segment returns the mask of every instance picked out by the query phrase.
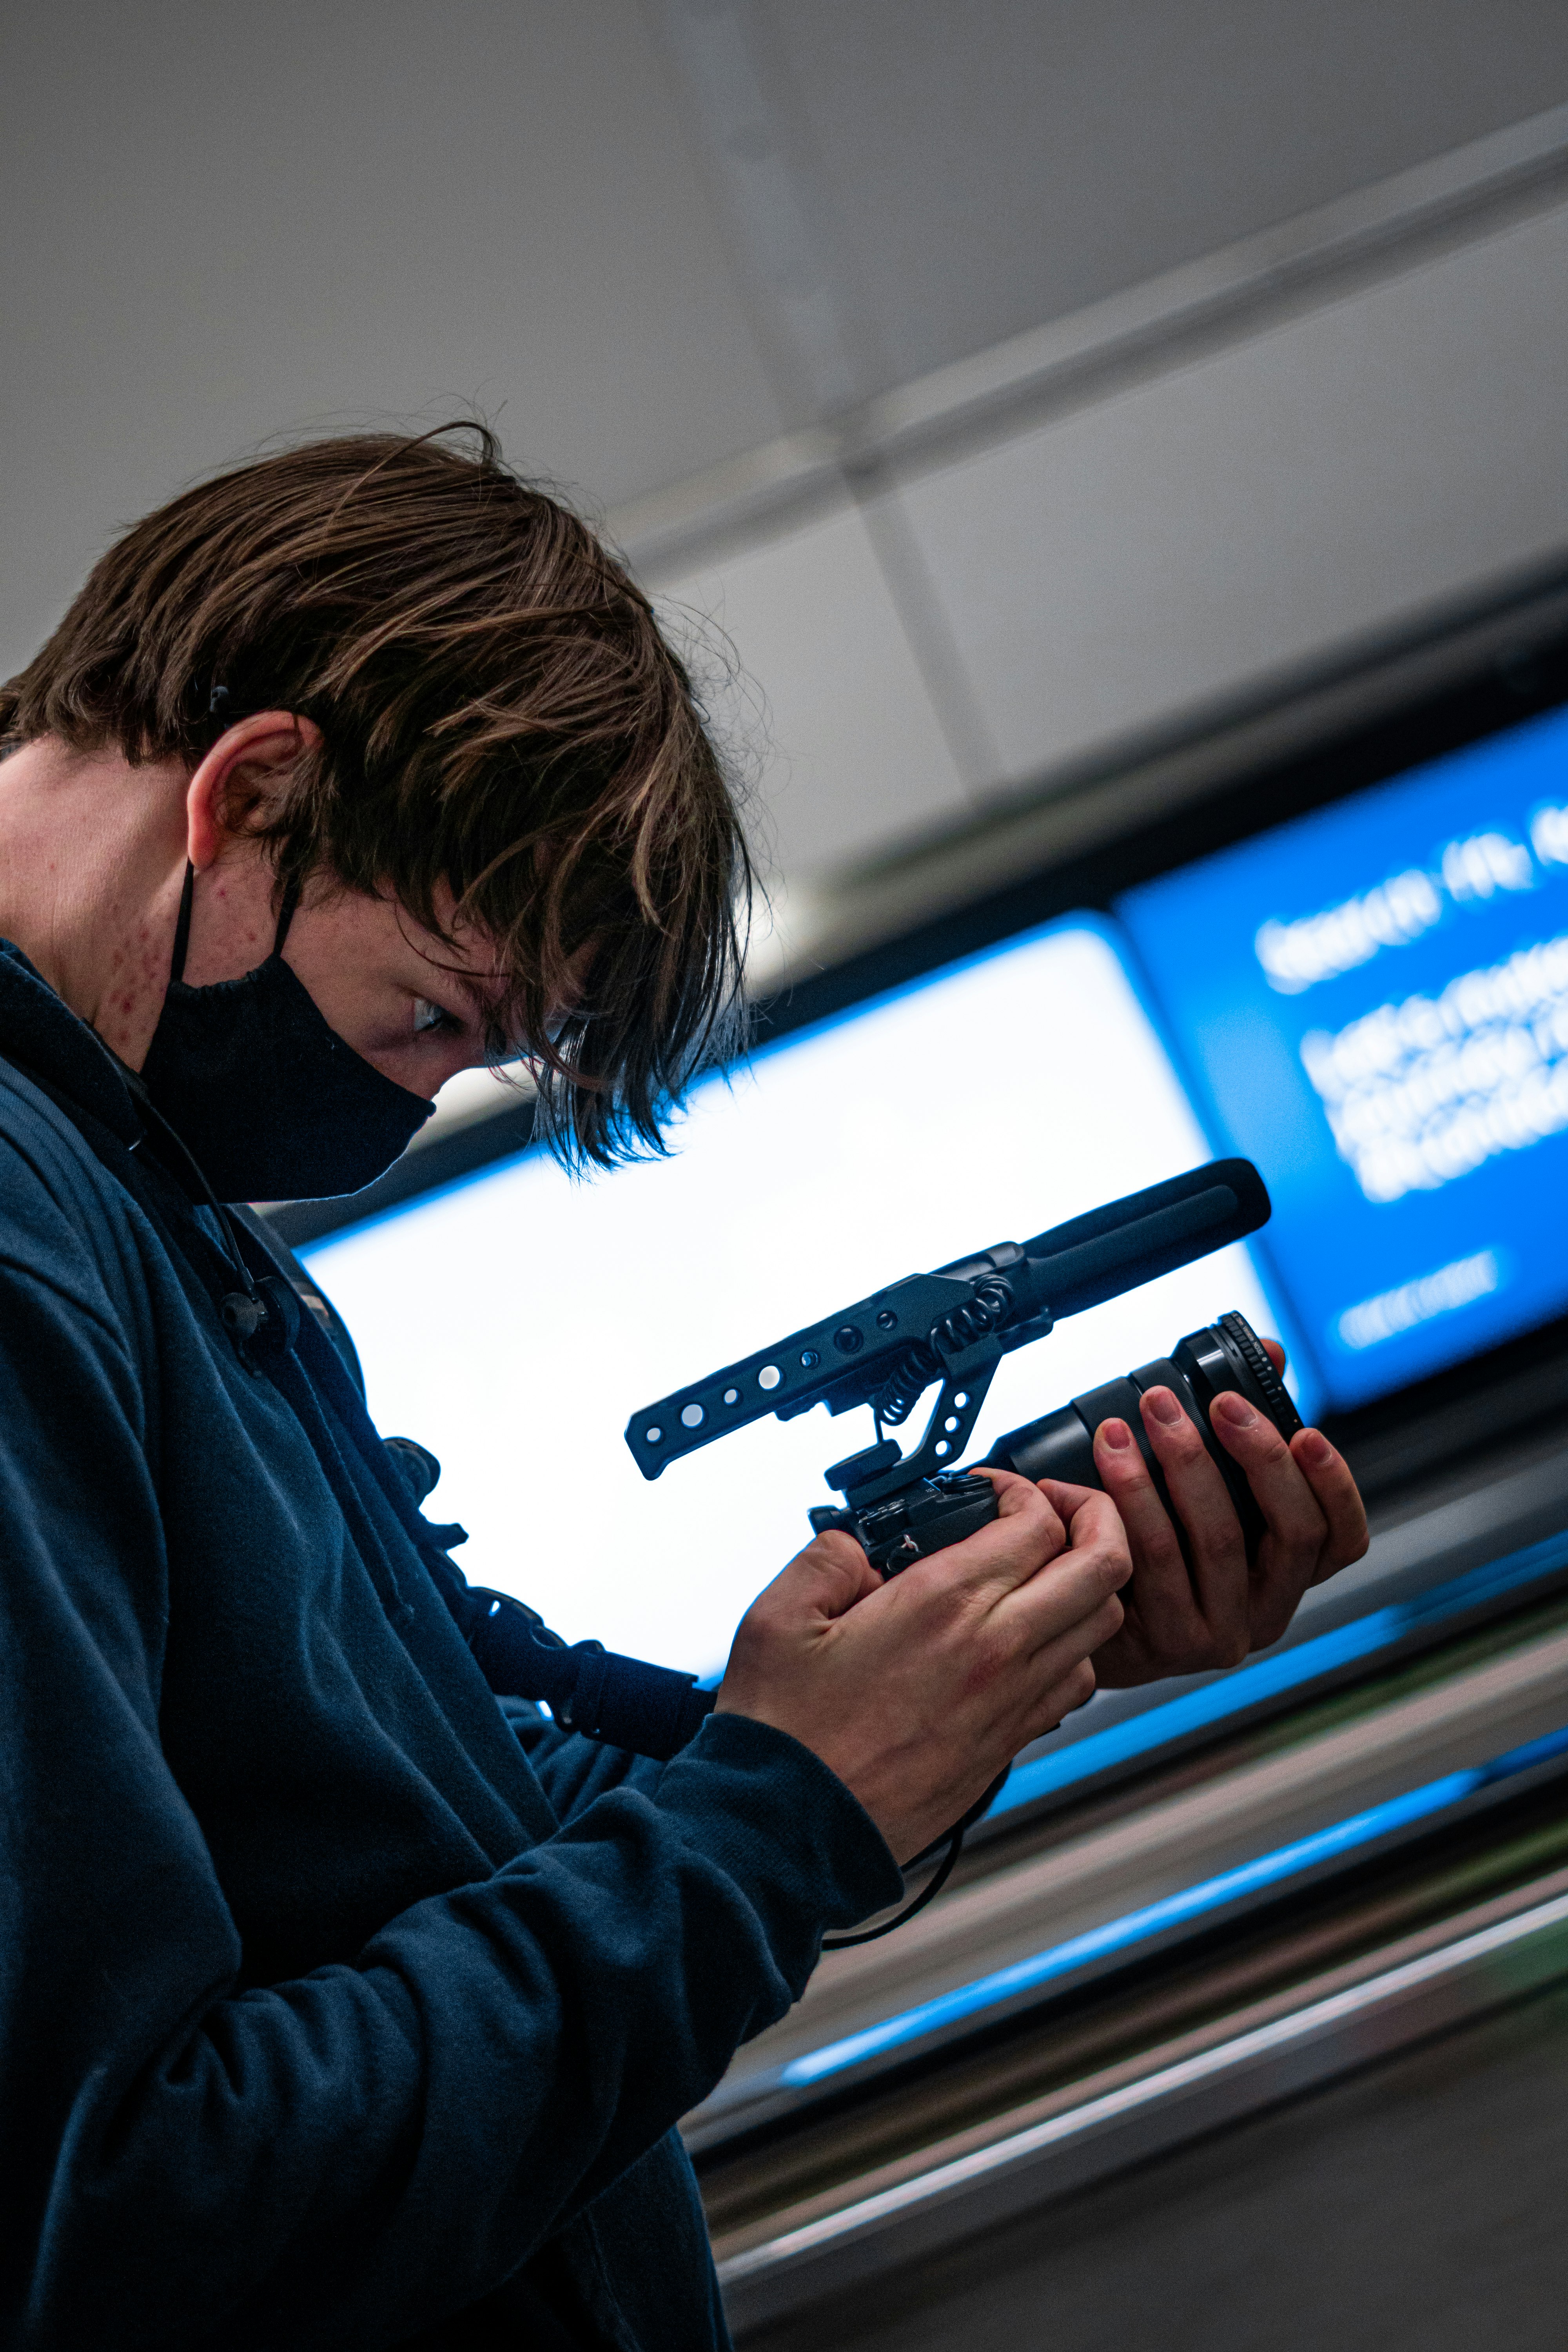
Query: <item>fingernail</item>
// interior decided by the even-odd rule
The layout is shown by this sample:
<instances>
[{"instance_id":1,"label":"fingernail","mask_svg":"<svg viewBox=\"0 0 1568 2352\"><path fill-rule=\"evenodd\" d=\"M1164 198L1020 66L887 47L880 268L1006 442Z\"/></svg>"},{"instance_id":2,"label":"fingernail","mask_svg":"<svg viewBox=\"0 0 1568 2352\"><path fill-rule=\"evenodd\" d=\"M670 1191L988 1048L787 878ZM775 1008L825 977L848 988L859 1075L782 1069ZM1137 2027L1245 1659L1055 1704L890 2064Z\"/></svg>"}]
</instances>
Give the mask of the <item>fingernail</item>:
<instances>
[{"instance_id":1,"label":"fingernail","mask_svg":"<svg viewBox=\"0 0 1568 2352\"><path fill-rule=\"evenodd\" d=\"M1237 1392L1222 1392L1215 1401L1210 1412L1218 1412L1234 1427L1239 1429L1250 1427L1258 1417L1250 1407Z\"/></svg>"},{"instance_id":2,"label":"fingernail","mask_svg":"<svg viewBox=\"0 0 1568 2352\"><path fill-rule=\"evenodd\" d=\"M1181 1408L1175 1397L1168 1389L1155 1388L1147 1392L1145 1398L1148 1408L1157 1421L1168 1426L1176 1423L1183 1417Z\"/></svg>"},{"instance_id":3,"label":"fingernail","mask_svg":"<svg viewBox=\"0 0 1568 2352\"><path fill-rule=\"evenodd\" d=\"M1131 1444L1131 1431L1124 1422L1115 1418L1107 1420L1101 1423L1098 1433L1112 1450L1123 1450Z\"/></svg>"},{"instance_id":4,"label":"fingernail","mask_svg":"<svg viewBox=\"0 0 1568 2352\"><path fill-rule=\"evenodd\" d=\"M1321 1433L1314 1429L1309 1429L1299 1436L1294 1449L1299 1459L1310 1467L1322 1468L1332 1459L1333 1449Z\"/></svg>"}]
</instances>

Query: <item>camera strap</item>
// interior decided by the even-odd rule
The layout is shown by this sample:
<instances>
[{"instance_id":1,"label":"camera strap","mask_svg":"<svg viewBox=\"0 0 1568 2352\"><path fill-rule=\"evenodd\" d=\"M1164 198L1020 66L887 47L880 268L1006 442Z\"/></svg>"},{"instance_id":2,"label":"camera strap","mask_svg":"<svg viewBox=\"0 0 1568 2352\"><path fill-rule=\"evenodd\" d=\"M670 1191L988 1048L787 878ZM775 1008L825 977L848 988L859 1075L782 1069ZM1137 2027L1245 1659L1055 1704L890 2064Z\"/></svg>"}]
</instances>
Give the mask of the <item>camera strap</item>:
<instances>
[{"instance_id":1,"label":"camera strap","mask_svg":"<svg viewBox=\"0 0 1568 2352\"><path fill-rule=\"evenodd\" d=\"M695 1676L607 1651L595 1641L566 1645L534 1612L514 1597L468 1584L448 1558L447 1546L463 1538L461 1528L433 1526L420 1510L403 1455L406 1441L384 1442L375 1431L344 1360L313 1314L302 1316L294 1349L312 1386L323 1394L421 1554L435 1584L493 1691L543 1701L563 1728L661 1760L668 1760L693 1738L715 1703L715 1692L697 1688Z\"/></svg>"},{"instance_id":2,"label":"camera strap","mask_svg":"<svg viewBox=\"0 0 1568 2352\"><path fill-rule=\"evenodd\" d=\"M321 1311L322 1304L295 1262L245 1212L230 1211L226 1233L261 1284L286 1286L291 1312L247 1352L289 1402L393 1612L403 1613L396 1570L365 1510L321 1410L323 1402L412 1543L490 1687L498 1695L542 1701L562 1727L661 1760L668 1760L694 1737L715 1703L715 1692L697 1688L695 1676L609 1652L595 1641L566 1645L532 1610L512 1597L468 1585L447 1555L447 1546L464 1539L461 1528L435 1526L424 1517L395 1440L384 1444L371 1423L362 1392ZM121 1132L26 1061L8 1051L3 1057L61 1112L107 1171L147 1214L165 1245L183 1255L221 1313L233 1286L235 1266L198 1221L183 1175L147 1156L152 1135L134 1136L135 1112L129 1107ZM247 1344L224 1317L232 1341Z\"/></svg>"}]
</instances>

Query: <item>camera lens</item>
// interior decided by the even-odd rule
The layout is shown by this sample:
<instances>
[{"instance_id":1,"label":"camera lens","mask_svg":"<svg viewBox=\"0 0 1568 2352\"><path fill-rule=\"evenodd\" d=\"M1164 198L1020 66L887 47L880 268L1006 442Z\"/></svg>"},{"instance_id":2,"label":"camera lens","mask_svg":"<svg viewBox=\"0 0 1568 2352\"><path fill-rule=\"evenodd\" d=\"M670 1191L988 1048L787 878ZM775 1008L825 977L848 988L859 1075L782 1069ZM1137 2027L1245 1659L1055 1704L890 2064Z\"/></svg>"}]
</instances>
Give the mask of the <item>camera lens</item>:
<instances>
[{"instance_id":1,"label":"camera lens","mask_svg":"<svg viewBox=\"0 0 1568 2352\"><path fill-rule=\"evenodd\" d=\"M1168 1359L1156 1360L1000 1438L986 1459L988 1465L1007 1468L1036 1480L1049 1477L1094 1487L1102 1486L1093 1458L1093 1436L1103 1420L1118 1416L1129 1425L1166 1508L1171 1505L1163 1476L1146 1435L1139 1405L1142 1392L1156 1386L1169 1387L1197 1428L1232 1496L1245 1534L1248 1560L1256 1559L1265 1524L1243 1473L1213 1433L1208 1412L1216 1394L1237 1391L1289 1439L1303 1423L1253 1328L1238 1311L1182 1339ZM1172 1515L1185 1549L1184 1532L1173 1510Z\"/></svg>"}]
</instances>

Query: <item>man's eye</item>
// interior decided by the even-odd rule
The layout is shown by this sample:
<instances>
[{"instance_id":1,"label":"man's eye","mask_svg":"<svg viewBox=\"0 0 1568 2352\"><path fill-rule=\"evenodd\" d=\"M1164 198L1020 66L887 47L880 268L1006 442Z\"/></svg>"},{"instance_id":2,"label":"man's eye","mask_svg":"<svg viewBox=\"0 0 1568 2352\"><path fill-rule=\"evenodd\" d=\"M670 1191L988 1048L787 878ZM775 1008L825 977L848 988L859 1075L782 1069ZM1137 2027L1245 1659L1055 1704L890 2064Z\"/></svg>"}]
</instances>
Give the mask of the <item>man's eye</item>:
<instances>
[{"instance_id":1,"label":"man's eye","mask_svg":"<svg viewBox=\"0 0 1568 2352\"><path fill-rule=\"evenodd\" d=\"M416 1034L445 1029L458 1030L462 1024L443 1007L428 1000L416 998L413 1000L414 1014L413 1027Z\"/></svg>"}]
</instances>

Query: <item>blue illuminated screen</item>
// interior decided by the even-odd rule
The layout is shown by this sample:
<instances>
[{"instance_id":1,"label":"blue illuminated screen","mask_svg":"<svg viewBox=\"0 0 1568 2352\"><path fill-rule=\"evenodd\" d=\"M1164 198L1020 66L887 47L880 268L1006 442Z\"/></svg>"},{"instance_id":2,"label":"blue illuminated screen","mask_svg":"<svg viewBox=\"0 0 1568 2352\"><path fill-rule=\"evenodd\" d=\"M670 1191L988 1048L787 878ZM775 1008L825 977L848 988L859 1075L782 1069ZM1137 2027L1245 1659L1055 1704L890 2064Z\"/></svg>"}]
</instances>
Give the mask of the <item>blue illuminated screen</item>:
<instances>
[{"instance_id":1,"label":"blue illuminated screen","mask_svg":"<svg viewBox=\"0 0 1568 2352\"><path fill-rule=\"evenodd\" d=\"M433 1509L471 1531L460 1560L470 1579L530 1601L560 1633L699 1672L717 1672L747 1603L808 1538L807 1507L831 1498L823 1470L874 1436L868 1412L755 1423L644 1482L622 1436L632 1412L905 1275L1040 1229L1205 1160L1210 1145L1131 972L1122 940L1101 918L1072 917L771 1045L733 1079L702 1085L675 1131L673 1154L575 1184L536 1151L313 1248L309 1263L355 1332L378 1426L421 1440L445 1465ZM1269 1328L1279 1321L1246 1250L1239 1245L1078 1317L1003 1361L975 1433L974 1459L1002 1433L1168 1349L1177 1338L1233 1306Z\"/></svg>"},{"instance_id":2,"label":"blue illuminated screen","mask_svg":"<svg viewBox=\"0 0 1568 2352\"><path fill-rule=\"evenodd\" d=\"M1131 892L1117 904L1205 1125L1220 1145L1256 1160L1276 1206L1263 1245L1334 1404L1352 1407L1487 1348L1568 1307L1568 712L1553 712Z\"/></svg>"},{"instance_id":3,"label":"blue illuminated screen","mask_svg":"<svg viewBox=\"0 0 1568 2352\"><path fill-rule=\"evenodd\" d=\"M733 1079L700 1086L675 1132L672 1157L575 1183L534 1150L315 1245L309 1261L355 1330L379 1426L429 1444L446 1465L434 1509L468 1527L468 1575L532 1601L563 1633L712 1675L750 1599L801 1544L826 1465L871 1438L868 1416L760 1422L643 1482L621 1435L632 1412L905 1274L1046 1226L1232 1150L1258 1161L1276 1208L1257 1246L1233 1249L1069 1321L1003 1363L973 1447L1143 1360L1233 1306L1287 1340L1302 1412L1357 1404L1568 1307L1568 715L1520 728L1127 894L1108 918L1070 916L768 1045Z\"/></svg>"}]
</instances>

